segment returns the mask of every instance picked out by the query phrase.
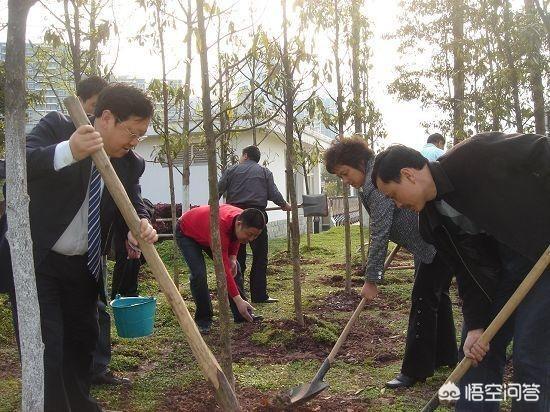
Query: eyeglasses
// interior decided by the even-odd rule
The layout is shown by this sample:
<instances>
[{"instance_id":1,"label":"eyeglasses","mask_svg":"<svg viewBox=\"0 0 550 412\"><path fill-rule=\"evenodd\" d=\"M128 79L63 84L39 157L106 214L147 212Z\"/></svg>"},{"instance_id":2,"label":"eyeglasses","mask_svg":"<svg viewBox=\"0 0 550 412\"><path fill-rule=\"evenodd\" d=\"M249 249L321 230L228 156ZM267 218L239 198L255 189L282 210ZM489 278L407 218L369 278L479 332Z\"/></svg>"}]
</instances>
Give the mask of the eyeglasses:
<instances>
[{"instance_id":1,"label":"eyeglasses","mask_svg":"<svg viewBox=\"0 0 550 412\"><path fill-rule=\"evenodd\" d=\"M118 117L117 120L122 126L130 135L133 139L137 139L139 141L137 142L142 142L144 140L149 136L146 135L140 136L137 134L128 129L126 126L122 125L122 122Z\"/></svg>"}]
</instances>

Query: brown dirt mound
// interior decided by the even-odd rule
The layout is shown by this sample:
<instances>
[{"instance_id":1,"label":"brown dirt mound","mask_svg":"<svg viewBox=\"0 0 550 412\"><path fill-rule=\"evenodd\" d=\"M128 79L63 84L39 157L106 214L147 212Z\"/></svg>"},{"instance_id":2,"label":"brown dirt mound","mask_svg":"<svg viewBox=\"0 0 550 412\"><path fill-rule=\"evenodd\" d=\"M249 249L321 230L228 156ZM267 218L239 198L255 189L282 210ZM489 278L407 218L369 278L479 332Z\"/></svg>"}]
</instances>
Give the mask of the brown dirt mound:
<instances>
[{"instance_id":1,"label":"brown dirt mound","mask_svg":"<svg viewBox=\"0 0 550 412\"><path fill-rule=\"evenodd\" d=\"M414 259L412 254L406 250L402 249L395 255L393 261L393 265L398 266L396 265L414 264Z\"/></svg>"},{"instance_id":2,"label":"brown dirt mound","mask_svg":"<svg viewBox=\"0 0 550 412\"><path fill-rule=\"evenodd\" d=\"M359 362L365 359L372 359L376 364L382 365L401 359L401 343L405 341L405 336L392 331L389 326L392 321L408 316L409 307L394 299L378 299L368 303L343 345L337 358L352 363ZM327 296L324 302L313 310L317 313L329 313L335 310L349 312L349 317L336 320L321 316L325 319L338 322L341 332L362 298L355 290L350 295L341 290ZM387 320L373 317L370 313L371 309L378 309L388 314Z\"/></svg>"},{"instance_id":3,"label":"brown dirt mound","mask_svg":"<svg viewBox=\"0 0 550 412\"><path fill-rule=\"evenodd\" d=\"M5 379L10 378L21 375L21 366L18 360L10 357L0 356L0 379Z\"/></svg>"},{"instance_id":4,"label":"brown dirt mound","mask_svg":"<svg viewBox=\"0 0 550 412\"><path fill-rule=\"evenodd\" d=\"M292 260L288 257L287 257L281 256L283 257L278 257L270 259L269 262L269 266L273 266L292 265ZM322 262L318 259L310 259L300 257L300 264L303 265L312 265L321 263Z\"/></svg>"},{"instance_id":5,"label":"brown dirt mound","mask_svg":"<svg viewBox=\"0 0 550 412\"><path fill-rule=\"evenodd\" d=\"M237 396L242 410L258 412L295 411L300 412L333 411L366 411L369 404L369 400L343 396L331 396L327 393L322 393L304 405L292 408L288 403L288 399L285 394L277 393L273 391L263 391L253 388L241 388L237 387ZM205 382L197 382L187 389L174 388L166 393L164 403L156 409L162 412L182 412L186 411L201 412L207 412L217 410L221 410L216 402L213 389Z\"/></svg>"},{"instance_id":6,"label":"brown dirt mound","mask_svg":"<svg viewBox=\"0 0 550 412\"><path fill-rule=\"evenodd\" d=\"M350 311L350 315L353 310L357 307L361 299L360 295L356 290L352 290L349 294L344 291L346 290L340 290L326 296L326 297L323 301L319 301L319 305L314 308L315 313L323 313L336 310L339 311ZM340 286L344 286L341 283Z\"/></svg>"},{"instance_id":7,"label":"brown dirt mound","mask_svg":"<svg viewBox=\"0 0 550 412\"><path fill-rule=\"evenodd\" d=\"M262 358L268 360L268 363L286 363L294 360L315 359L324 359L328 354L327 350L331 345L314 341L312 330L315 325L315 321L307 317L305 320L306 325L302 328L295 320L284 320L264 321L260 323L246 324L235 330L232 346L234 360L237 361L243 358ZM271 345L263 345L254 343L251 339L251 335L257 332L260 332L268 327L278 330L289 331L294 333L295 337L289 342Z\"/></svg>"},{"instance_id":8,"label":"brown dirt mound","mask_svg":"<svg viewBox=\"0 0 550 412\"><path fill-rule=\"evenodd\" d=\"M320 282L325 285L336 287L344 287L345 283L345 277L341 275L333 275L329 277L325 277L321 278ZM361 278L353 277L352 276L351 281L352 286L361 286L364 284L364 280Z\"/></svg>"},{"instance_id":9,"label":"brown dirt mound","mask_svg":"<svg viewBox=\"0 0 550 412\"><path fill-rule=\"evenodd\" d=\"M332 263L334 264L329 264L328 267L334 270L346 270L346 264L344 263ZM362 265L360 264L352 264L351 267L352 273L362 273Z\"/></svg>"}]
</instances>

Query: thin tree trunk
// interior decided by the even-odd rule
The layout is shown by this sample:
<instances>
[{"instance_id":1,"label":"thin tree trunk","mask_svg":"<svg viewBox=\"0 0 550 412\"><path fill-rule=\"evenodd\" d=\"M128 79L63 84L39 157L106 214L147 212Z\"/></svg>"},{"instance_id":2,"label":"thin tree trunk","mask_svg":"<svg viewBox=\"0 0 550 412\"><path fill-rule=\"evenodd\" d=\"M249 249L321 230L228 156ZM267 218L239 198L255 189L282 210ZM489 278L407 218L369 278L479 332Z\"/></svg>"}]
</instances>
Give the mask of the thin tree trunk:
<instances>
[{"instance_id":1,"label":"thin tree trunk","mask_svg":"<svg viewBox=\"0 0 550 412\"><path fill-rule=\"evenodd\" d=\"M222 173L227 169L228 163L228 155L229 133L227 130L228 123L228 115L225 109L230 106L228 90L229 86L227 77L226 64L222 62L224 60L220 49L221 35L221 19L219 14L218 17L217 40L218 67L219 84L219 102L220 114L219 118L220 124L220 129L223 132L219 135L220 157L220 168ZM226 87L224 89L224 81L227 81Z\"/></svg>"},{"instance_id":2,"label":"thin tree trunk","mask_svg":"<svg viewBox=\"0 0 550 412\"><path fill-rule=\"evenodd\" d=\"M82 74L81 69L81 57L80 42L79 11L78 7L73 0L71 2L74 12L74 30L71 24L70 14L68 0L64 0L64 12L65 28L68 34L72 63L73 75L75 86L80 82Z\"/></svg>"},{"instance_id":3,"label":"thin tree trunk","mask_svg":"<svg viewBox=\"0 0 550 412\"><path fill-rule=\"evenodd\" d=\"M535 132L542 135L546 133L545 127L544 94L544 88L542 80L541 62L543 61L540 51L542 46L542 42L537 31L529 29L529 39L531 43L528 48L527 58L527 62L534 108ZM529 15L529 20L534 22L537 18L534 0L524 0L526 13Z\"/></svg>"},{"instance_id":4,"label":"thin tree trunk","mask_svg":"<svg viewBox=\"0 0 550 412\"><path fill-rule=\"evenodd\" d=\"M359 72L359 68L360 64L359 59L360 54L359 51L360 33L359 20L359 0L352 0L351 12L352 14L352 35L351 39L352 59L352 77L353 99L354 115L353 119L354 123L354 129L356 134L362 135L363 131L362 127L361 92L361 88ZM365 267L366 257L364 242L363 212L361 203L358 194L359 218L360 240L360 247L362 267ZM368 71L368 67L364 69Z\"/></svg>"},{"instance_id":5,"label":"thin tree trunk","mask_svg":"<svg viewBox=\"0 0 550 412\"><path fill-rule=\"evenodd\" d=\"M90 75L100 75L99 65L98 50L98 43L96 33L97 4L96 0L91 0L90 9L90 15L88 32L90 37L89 49L90 55L89 68L90 66Z\"/></svg>"},{"instance_id":6,"label":"thin tree trunk","mask_svg":"<svg viewBox=\"0 0 550 412\"><path fill-rule=\"evenodd\" d=\"M191 67L192 51L192 38L193 32L192 9L192 5L191 0L188 0L188 7L186 12L187 20L187 29L186 48L187 52L186 56L185 71L184 109L183 120L183 147L182 184L183 188L182 199L182 213L190 209L190 194L189 190L190 176L190 98Z\"/></svg>"},{"instance_id":7,"label":"thin tree trunk","mask_svg":"<svg viewBox=\"0 0 550 412\"><path fill-rule=\"evenodd\" d=\"M351 41L352 59L351 63L352 67L352 78L353 100L353 113L354 129L356 134L362 134L361 103L361 87L359 75L359 68L360 64L359 59L359 43L360 39L359 14L359 4L358 0L352 0L352 30Z\"/></svg>"},{"instance_id":8,"label":"thin tree trunk","mask_svg":"<svg viewBox=\"0 0 550 412\"><path fill-rule=\"evenodd\" d=\"M293 168L296 162L294 144L294 110L295 92L292 71L290 66L287 34L288 25L286 5L286 0L282 0L283 16L283 54L282 58L283 62L284 78L285 124L286 152L286 173L287 185L290 197L292 221L290 226L291 242L291 255L293 270L294 300L295 314L298 324L304 326L304 320L302 311L301 292L301 275L299 251L300 238L299 225L299 219L294 178Z\"/></svg>"},{"instance_id":9,"label":"thin tree trunk","mask_svg":"<svg viewBox=\"0 0 550 412\"><path fill-rule=\"evenodd\" d=\"M337 102L338 124L338 133L340 137L344 137L344 122L345 124L343 105L343 89L341 75L339 53L340 29L340 12L338 6L338 0L334 0L335 22L335 38L334 45L335 65L337 88ZM347 293L351 292L351 235L349 209L349 185L344 183L343 187L344 221L345 239L346 278L345 283L345 290Z\"/></svg>"},{"instance_id":10,"label":"thin tree trunk","mask_svg":"<svg viewBox=\"0 0 550 412\"><path fill-rule=\"evenodd\" d=\"M176 237L177 218L176 213L176 206L173 171L173 162L170 143L170 134L168 120L168 88L166 74L166 64L164 38L164 28L162 22L161 12L160 8L163 6L158 1L156 4L156 19L159 38L161 58L162 78L163 112L163 124L164 146L168 168L170 197L171 203L171 217L173 241L172 248L172 267L175 285L179 290L179 276L177 264L179 253L177 245L175 241Z\"/></svg>"},{"instance_id":11,"label":"thin tree trunk","mask_svg":"<svg viewBox=\"0 0 550 412\"><path fill-rule=\"evenodd\" d=\"M464 0L453 0L451 12L452 18L453 46L453 53L454 65L452 77L453 83L453 97L452 101L453 111L453 135L455 144L460 142L466 138L464 123L464 104L465 84L464 61Z\"/></svg>"},{"instance_id":12,"label":"thin tree trunk","mask_svg":"<svg viewBox=\"0 0 550 412\"><path fill-rule=\"evenodd\" d=\"M511 41L510 30L512 23L510 13L510 4L508 0L504 0L504 7L503 17L504 27L504 42L500 42L508 65L508 69L510 73L509 78L510 84L512 91L513 103L515 118L516 129L518 133L523 133L523 122L521 110L519 83L518 74L516 66L516 62L511 47Z\"/></svg>"},{"instance_id":13,"label":"thin tree trunk","mask_svg":"<svg viewBox=\"0 0 550 412\"><path fill-rule=\"evenodd\" d=\"M286 213L287 241L287 254L290 258L291 254L291 248L292 250L291 243L291 211L287 211ZM287 194L286 199L287 197L287 201L290 205L291 202L290 197L290 192L288 186L288 181L286 185L287 187L287 191L286 189ZM285 150L285 152L285 160L286 162L286 157L287 155ZM286 176L285 174L285 178L286 180Z\"/></svg>"},{"instance_id":14,"label":"thin tree trunk","mask_svg":"<svg viewBox=\"0 0 550 412\"><path fill-rule=\"evenodd\" d=\"M196 0L198 29L197 31L201 70L202 96L203 120L203 126L205 134L208 158L208 170L210 217L211 245L217 284L220 324L221 366L229 382L234 386L234 378L232 366L231 339L231 330L227 286L224 266L223 266L219 227L219 203L217 185L216 137L214 133L211 109L211 103L208 60L203 0ZM227 410L233 410L237 405L233 405Z\"/></svg>"},{"instance_id":15,"label":"thin tree trunk","mask_svg":"<svg viewBox=\"0 0 550 412\"><path fill-rule=\"evenodd\" d=\"M251 97L251 123L253 126L252 130L253 144L255 146L257 146L257 129L254 125L256 124L256 87L255 83L256 79L256 74L257 60L255 55L251 55L252 63L250 83ZM254 23L254 14L252 8L252 2L251 5L251 9L252 31L252 38L255 39L256 37L256 27Z\"/></svg>"},{"instance_id":16,"label":"thin tree trunk","mask_svg":"<svg viewBox=\"0 0 550 412\"><path fill-rule=\"evenodd\" d=\"M309 215L306 219L306 234L307 248L310 250L311 246L312 219ZM310 192L308 178L308 172L306 164L305 155L302 164L302 170L304 178L305 191L308 196ZM304 154L304 150L302 138L303 129L297 132L297 135L299 143L301 153Z\"/></svg>"},{"instance_id":17,"label":"thin tree trunk","mask_svg":"<svg viewBox=\"0 0 550 412\"><path fill-rule=\"evenodd\" d=\"M35 1L8 0L8 23L5 68L6 75L5 92L5 114L6 128L5 135L7 191L6 199L8 228L7 237L10 246L16 298L22 369L22 411L27 412L44 411L44 367L43 358L44 346L42 342L39 303L37 294L28 208L29 200L27 189L25 138L25 114L26 104L25 100L26 88L25 41L27 14Z\"/></svg>"}]
</instances>

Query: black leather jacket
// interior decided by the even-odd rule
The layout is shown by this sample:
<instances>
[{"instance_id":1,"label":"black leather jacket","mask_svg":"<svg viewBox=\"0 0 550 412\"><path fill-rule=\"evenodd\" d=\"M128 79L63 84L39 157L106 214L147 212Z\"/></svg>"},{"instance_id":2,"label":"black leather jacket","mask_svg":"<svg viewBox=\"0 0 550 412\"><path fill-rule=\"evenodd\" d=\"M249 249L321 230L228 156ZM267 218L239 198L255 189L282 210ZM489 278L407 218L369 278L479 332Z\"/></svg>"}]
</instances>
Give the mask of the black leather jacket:
<instances>
[{"instance_id":1,"label":"black leather jacket","mask_svg":"<svg viewBox=\"0 0 550 412\"><path fill-rule=\"evenodd\" d=\"M496 288L501 276L501 262L498 252L498 244L493 237L482 233L473 235L465 233L448 218L438 213L433 202L429 202L419 215L420 232L425 241L434 245L442 258L453 270L456 276L460 298L464 301L462 309L465 323L468 330L484 328L490 323L490 307Z\"/></svg>"}]
</instances>

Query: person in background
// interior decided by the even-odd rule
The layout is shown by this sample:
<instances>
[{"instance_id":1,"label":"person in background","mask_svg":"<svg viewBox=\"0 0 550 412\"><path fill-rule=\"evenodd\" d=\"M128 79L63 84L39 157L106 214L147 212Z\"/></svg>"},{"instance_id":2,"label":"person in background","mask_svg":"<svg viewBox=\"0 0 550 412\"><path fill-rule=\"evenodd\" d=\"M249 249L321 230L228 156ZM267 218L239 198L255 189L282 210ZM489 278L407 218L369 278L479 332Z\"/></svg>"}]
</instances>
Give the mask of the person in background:
<instances>
[{"instance_id":1,"label":"person in background","mask_svg":"<svg viewBox=\"0 0 550 412\"><path fill-rule=\"evenodd\" d=\"M272 172L258 163L261 156L258 146L247 146L242 151L242 155L238 164L226 170L221 177L218 183L219 196L225 195L227 203L242 209L253 208L261 210L267 224L268 218L265 210L269 199L286 211L290 211L291 207L285 200L274 183ZM268 257L268 233L267 225L257 238L250 242L253 257L250 273L250 291L252 303L273 303L279 300L269 296L267 292L267 280L266 276ZM246 268L246 244L241 244L237 258L244 276Z\"/></svg>"},{"instance_id":2,"label":"person in background","mask_svg":"<svg viewBox=\"0 0 550 412\"><path fill-rule=\"evenodd\" d=\"M91 115L95 112L95 109L100 92L109 84L106 80L98 76L91 76L81 80L77 85L76 90L76 94L79 99L84 110L86 114Z\"/></svg>"},{"instance_id":3,"label":"person in background","mask_svg":"<svg viewBox=\"0 0 550 412\"><path fill-rule=\"evenodd\" d=\"M445 138L439 133L434 133L429 136L426 143L422 148L420 152L424 157L430 161L435 161L444 154L445 142Z\"/></svg>"}]
</instances>

